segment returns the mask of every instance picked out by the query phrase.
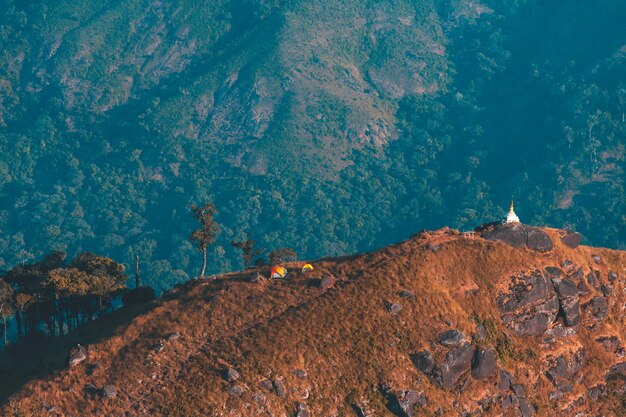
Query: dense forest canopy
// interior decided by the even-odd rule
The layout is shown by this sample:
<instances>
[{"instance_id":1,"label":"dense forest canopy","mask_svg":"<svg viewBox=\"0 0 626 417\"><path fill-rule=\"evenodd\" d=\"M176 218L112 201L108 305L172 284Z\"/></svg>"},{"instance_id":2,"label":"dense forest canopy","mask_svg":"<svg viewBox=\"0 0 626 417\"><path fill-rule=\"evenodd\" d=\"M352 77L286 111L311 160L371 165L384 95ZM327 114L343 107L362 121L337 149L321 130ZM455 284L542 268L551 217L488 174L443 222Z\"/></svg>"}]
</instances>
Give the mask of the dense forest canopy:
<instances>
[{"instance_id":1,"label":"dense forest canopy","mask_svg":"<svg viewBox=\"0 0 626 417\"><path fill-rule=\"evenodd\" d=\"M400 240L419 230L447 225L466 230L503 216L513 196L522 222L577 229L594 245L626 249L625 180L626 112L626 5L623 1L487 0L408 1L292 0L69 2L0 0L0 270L39 260L54 250L74 255L90 250L130 265L138 254L144 282L162 289L198 274L202 260L187 237L197 227L189 206L213 201L222 232L208 251L207 274L244 267L240 252L229 243L252 238L267 251L290 246L303 258L350 253Z\"/></svg>"}]
</instances>

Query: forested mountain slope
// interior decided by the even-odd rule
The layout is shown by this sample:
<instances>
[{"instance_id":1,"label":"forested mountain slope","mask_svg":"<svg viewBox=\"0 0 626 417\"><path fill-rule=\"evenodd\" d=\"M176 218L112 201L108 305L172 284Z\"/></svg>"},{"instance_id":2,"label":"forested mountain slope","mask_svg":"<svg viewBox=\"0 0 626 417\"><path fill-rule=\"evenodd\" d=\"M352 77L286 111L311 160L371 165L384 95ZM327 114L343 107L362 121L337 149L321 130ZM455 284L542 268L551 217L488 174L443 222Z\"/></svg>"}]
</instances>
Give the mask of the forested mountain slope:
<instances>
[{"instance_id":1,"label":"forested mountain slope","mask_svg":"<svg viewBox=\"0 0 626 417\"><path fill-rule=\"evenodd\" d=\"M626 243L624 176L626 89L624 80L626 52L626 6L618 0L604 0L596 3L523 0L515 1L286 1L271 0L193 1L0 1L0 269L42 257L51 250L94 251L128 263L139 254L148 283L163 288L197 273L200 261L187 238L194 225L188 206L210 200L218 207L222 233L208 255L211 273L242 266L230 243L247 233L268 249L289 245L304 257L348 253L406 238L406 230L437 227L453 218L453 226L465 229L502 215L512 194L518 202L519 213L526 222L576 228L592 243L622 249Z\"/></svg>"}]
</instances>

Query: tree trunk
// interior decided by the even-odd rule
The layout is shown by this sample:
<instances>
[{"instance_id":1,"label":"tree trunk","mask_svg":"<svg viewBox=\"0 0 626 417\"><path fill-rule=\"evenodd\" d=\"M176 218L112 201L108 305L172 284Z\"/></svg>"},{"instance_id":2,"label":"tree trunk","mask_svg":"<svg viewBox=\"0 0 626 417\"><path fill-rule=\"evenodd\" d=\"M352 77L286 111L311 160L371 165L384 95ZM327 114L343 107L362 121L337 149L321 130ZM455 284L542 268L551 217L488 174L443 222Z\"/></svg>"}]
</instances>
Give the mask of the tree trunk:
<instances>
[{"instance_id":1,"label":"tree trunk","mask_svg":"<svg viewBox=\"0 0 626 417\"><path fill-rule=\"evenodd\" d=\"M2 316L4 328L4 345L6 348L7 342L7 325L6 316L4 312L4 310L2 310L1 314Z\"/></svg>"},{"instance_id":2,"label":"tree trunk","mask_svg":"<svg viewBox=\"0 0 626 417\"><path fill-rule=\"evenodd\" d=\"M136 264L136 273L135 275L136 287L137 289L140 285L140 281L139 264L139 258L137 254L135 258Z\"/></svg>"},{"instance_id":3,"label":"tree trunk","mask_svg":"<svg viewBox=\"0 0 626 417\"><path fill-rule=\"evenodd\" d=\"M18 339L21 339L22 337L22 333L21 316L18 309L15 312L16 323L18 334Z\"/></svg>"},{"instance_id":4,"label":"tree trunk","mask_svg":"<svg viewBox=\"0 0 626 417\"><path fill-rule=\"evenodd\" d=\"M61 307L61 305L59 305L58 318L59 336L62 337L64 336L64 331L63 326L64 322L63 317L63 310Z\"/></svg>"},{"instance_id":5,"label":"tree trunk","mask_svg":"<svg viewBox=\"0 0 626 417\"><path fill-rule=\"evenodd\" d=\"M204 247L203 248L203 261L202 268L200 276L201 279L205 278L204 277L206 267L207 259L207 250L206 246Z\"/></svg>"}]
</instances>

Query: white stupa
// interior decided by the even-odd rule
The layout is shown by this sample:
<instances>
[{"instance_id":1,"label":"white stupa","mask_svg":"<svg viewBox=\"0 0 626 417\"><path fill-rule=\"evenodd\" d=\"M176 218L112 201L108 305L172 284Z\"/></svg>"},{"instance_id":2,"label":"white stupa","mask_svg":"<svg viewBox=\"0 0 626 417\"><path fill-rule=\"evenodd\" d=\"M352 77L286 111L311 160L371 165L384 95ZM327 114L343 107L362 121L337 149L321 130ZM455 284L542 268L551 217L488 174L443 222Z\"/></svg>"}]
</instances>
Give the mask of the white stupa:
<instances>
[{"instance_id":1,"label":"white stupa","mask_svg":"<svg viewBox=\"0 0 626 417\"><path fill-rule=\"evenodd\" d=\"M513 200L511 200L510 209L508 213L506 218L503 223L507 224L508 223L520 223L520 221L518 217L514 211L514 204Z\"/></svg>"}]
</instances>

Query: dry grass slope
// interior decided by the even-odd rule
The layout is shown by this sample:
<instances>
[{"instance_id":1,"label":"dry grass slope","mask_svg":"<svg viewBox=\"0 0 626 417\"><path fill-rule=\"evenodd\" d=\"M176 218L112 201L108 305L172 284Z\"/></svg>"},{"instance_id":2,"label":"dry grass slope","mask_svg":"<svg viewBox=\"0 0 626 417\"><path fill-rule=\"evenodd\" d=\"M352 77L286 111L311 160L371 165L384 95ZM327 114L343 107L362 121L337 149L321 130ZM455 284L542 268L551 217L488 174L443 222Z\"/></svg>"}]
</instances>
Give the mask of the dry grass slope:
<instances>
[{"instance_id":1,"label":"dry grass slope","mask_svg":"<svg viewBox=\"0 0 626 417\"><path fill-rule=\"evenodd\" d=\"M481 381L470 379L463 389L443 390L414 367L408 355L425 348L433 352L436 362L442 361L447 349L435 343L438 333L454 327L472 336L481 322L486 328L486 338L474 344L496 350L498 367L512 373L525 388L537 415L567 414L579 409L611 413L621 406L622 397L610 395L597 405L586 398L588 388L604 382L607 370L618 359L594 340L600 335L616 335L622 342L626 338L623 314L626 253L580 246L573 250L560 243L558 230L546 229L556 244L550 253L540 253L462 235L450 229L421 233L408 241L372 253L338 259L324 259L315 263L315 271L304 274L298 271L303 263L291 263L288 280L268 280L257 283L247 282L251 272L227 274L211 281L192 281L179 288L170 299L159 301L126 324L117 326L113 335L89 346L88 364L55 372L26 384L3 406L2 415L123 416L148 415L181 416L295 416L299 402L305 402L313 416L353 416L355 403L367 401L375 415L394 415L380 387L384 383L398 390L416 390L425 393L429 404L414 415L461 415L462 410L479 410L478 401L498 393L498 372ZM544 337L515 337L502 323L496 301L497 294L508 290L511 276L550 266L561 266L566 259L588 271L597 269L604 278L611 269L619 275L609 298L609 316L599 324L589 324L583 313L578 333L547 344ZM550 402L547 397L554 389L545 374L550 358L582 349L587 353L583 372L561 402ZM84 390L88 383L98 388L110 383L119 389L116 399L103 399ZM482 407L481 415L509 415L498 404ZM335 276L337 284L324 292L319 286L320 278ZM284 399L266 381L282 380L287 391ZM242 374L238 381L229 384L223 374L230 367ZM389 302L403 305L399 314L393 317L388 310ZM182 338L168 341L169 334L181 332ZM243 394L233 395L232 386L242 387ZM163 341L164 349L158 353L153 346ZM414 298L401 296L401 291L412 291ZM601 263L594 263L592 255L601 256ZM297 375L296 370L305 370L307 376Z\"/></svg>"}]
</instances>

